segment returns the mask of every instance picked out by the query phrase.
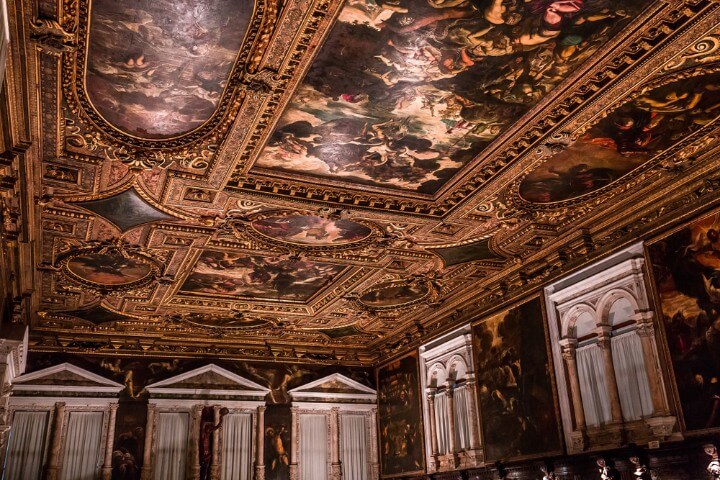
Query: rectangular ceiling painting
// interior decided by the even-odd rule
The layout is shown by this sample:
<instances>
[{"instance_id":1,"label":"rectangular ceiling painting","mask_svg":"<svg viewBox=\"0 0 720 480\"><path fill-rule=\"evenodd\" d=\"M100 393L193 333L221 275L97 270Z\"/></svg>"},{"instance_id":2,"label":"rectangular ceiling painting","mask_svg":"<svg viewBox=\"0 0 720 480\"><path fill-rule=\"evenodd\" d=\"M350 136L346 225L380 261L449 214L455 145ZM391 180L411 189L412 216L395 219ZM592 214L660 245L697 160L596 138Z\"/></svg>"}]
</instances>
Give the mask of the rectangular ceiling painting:
<instances>
[{"instance_id":1,"label":"rectangular ceiling painting","mask_svg":"<svg viewBox=\"0 0 720 480\"><path fill-rule=\"evenodd\" d=\"M386 1L356 0L347 3L307 75L295 93L256 165L264 168L310 174L324 178L432 194L516 120L535 105L638 13L646 2L602 0L410 0Z\"/></svg>"}]
</instances>

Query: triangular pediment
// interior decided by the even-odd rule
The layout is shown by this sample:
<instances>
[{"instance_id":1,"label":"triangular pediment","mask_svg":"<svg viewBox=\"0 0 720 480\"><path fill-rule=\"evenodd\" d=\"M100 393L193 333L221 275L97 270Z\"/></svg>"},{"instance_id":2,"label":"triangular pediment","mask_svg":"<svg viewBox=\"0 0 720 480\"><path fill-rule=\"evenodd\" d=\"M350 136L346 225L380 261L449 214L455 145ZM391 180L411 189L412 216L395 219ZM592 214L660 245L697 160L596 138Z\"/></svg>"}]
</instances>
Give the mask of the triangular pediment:
<instances>
[{"instance_id":1,"label":"triangular pediment","mask_svg":"<svg viewBox=\"0 0 720 480\"><path fill-rule=\"evenodd\" d=\"M151 395L160 395L164 394L175 395L236 395L241 396L264 397L271 390L265 387L214 364L210 364L147 386L146 388Z\"/></svg>"},{"instance_id":2,"label":"triangular pediment","mask_svg":"<svg viewBox=\"0 0 720 480\"><path fill-rule=\"evenodd\" d=\"M69 363L65 363L21 376L14 381L14 390L21 391L55 391L59 393L68 392L82 392L89 396L96 394L119 393L124 387L123 385Z\"/></svg>"},{"instance_id":3,"label":"triangular pediment","mask_svg":"<svg viewBox=\"0 0 720 480\"><path fill-rule=\"evenodd\" d=\"M333 398L346 400L350 399L363 400L370 400L374 401L376 397L376 391L373 389L347 377L341 374L336 373L296 388L288 392L293 399L324 398L329 399Z\"/></svg>"}]
</instances>

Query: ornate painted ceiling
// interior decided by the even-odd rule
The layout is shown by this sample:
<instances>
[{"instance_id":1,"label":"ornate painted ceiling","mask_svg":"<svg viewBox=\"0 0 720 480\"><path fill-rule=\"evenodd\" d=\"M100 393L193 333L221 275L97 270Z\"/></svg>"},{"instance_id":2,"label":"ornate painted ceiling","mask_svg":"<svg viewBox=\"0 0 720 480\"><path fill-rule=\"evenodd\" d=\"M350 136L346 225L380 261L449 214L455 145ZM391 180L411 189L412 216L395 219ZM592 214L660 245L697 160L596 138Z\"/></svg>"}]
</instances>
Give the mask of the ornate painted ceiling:
<instances>
[{"instance_id":1,"label":"ornate painted ceiling","mask_svg":"<svg viewBox=\"0 0 720 480\"><path fill-rule=\"evenodd\" d=\"M24 258L37 273L31 279L32 342L35 350L219 356L368 364L492 308L652 228L668 214L675 218L715 201L718 188L717 136L720 113L720 4L711 0L620 1L612 0L288 0L136 0L26 0L10 7L11 28L21 41L12 45L7 87L18 123L26 122L29 141L23 156L29 185L24 200L32 213Z\"/></svg>"}]
</instances>

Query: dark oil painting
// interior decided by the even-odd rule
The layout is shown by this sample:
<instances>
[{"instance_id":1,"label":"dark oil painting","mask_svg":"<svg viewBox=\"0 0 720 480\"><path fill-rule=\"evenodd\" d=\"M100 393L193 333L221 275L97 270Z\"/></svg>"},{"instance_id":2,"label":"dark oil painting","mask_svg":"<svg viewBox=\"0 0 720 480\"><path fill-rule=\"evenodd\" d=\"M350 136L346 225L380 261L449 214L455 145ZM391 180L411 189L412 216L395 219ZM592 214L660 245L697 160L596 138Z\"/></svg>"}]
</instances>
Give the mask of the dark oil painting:
<instances>
[{"instance_id":1,"label":"dark oil painting","mask_svg":"<svg viewBox=\"0 0 720 480\"><path fill-rule=\"evenodd\" d=\"M256 164L260 167L304 173L357 183L433 194L510 125L540 101L641 11L646 1L590 0L401 0L390 2L358 0L347 3L310 69L278 123L278 127Z\"/></svg>"},{"instance_id":2,"label":"dark oil painting","mask_svg":"<svg viewBox=\"0 0 720 480\"><path fill-rule=\"evenodd\" d=\"M116 418L115 435L112 462L112 480L140 480L141 469L143 462L143 455L147 417L147 403L134 401L120 401Z\"/></svg>"},{"instance_id":3,"label":"dark oil painting","mask_svg":"<svg viewBox=\"0 0 720 480\"><path fill-rule=\"evenodd\" d=\"M289 216L276 216L254 221L251 228L264 235L284 242L308 245L338 245L352 243L365 239L372 233L369 227L353 221L342 219L331 219L310 215L293 215Z\"/></svg>"},{"instance_id":4,"label":"dark oil painting","mask_svg":"<svg viewBox=\"0 0 720 480\"><path fill-rule=\"evenodd\" d=\"M571 199L593 192L619 179L665 150L716 119L720 114L720 75L712 74L670 83L645 93L613 112L577 141L525 177L520 186L520 195L526 200L536 203L548 203Z\"/></svg>"},{"instance_id":5,"label":"dark oil painting","mask_svg":"<svg viewBox=\"0 0 720 480\"><path fill-rule=\"evenodd\" d=\"M381 471L382 477L424 472L424 452L422 432L422 415L420 409L420 382L418 376L418 360L416 352L378 369L377 373L378 395L378 417Z\"/></svg>"},{"instance_id":6,"label":"dark oil painting","mask_svg":"<svg viewBox=\"0 0 720 480\"><path fill-rule=\"evenodd\" d=\"M342 266L311 261L215 251L203 251L193 270L180 289L183 293L261 298L295 301L306 301L344 269Z\"/></svg>"},{"instance_id":7,"label":"dark oil painting","mask_svg":"<svg viewBox=\"0 0 720 480\"><path fill-rule=\"evenodd\" d=\"M476 360L477 381L484 442L485 458L489 461L501 461L561 453L562 447L550 363L547 347L541 300L537 298L495 315L473 327L473 344Z\"/></svg>"},{"instance_id":8,"label":"dark oil painting","mask_svg":"<svg viewBox=\"0 0 720 480\"><path fill-rule=\"evenodd\" d=\"M290 405L269 405L265 412L265 427L264 452L265 476L266 480L290 480L289 468L292 444L291 441L291 432L292 424Z\"/></svg>"},{"instance_id":9,"label":"dark oil painting","mask_svg":"<svg viewBox=\"0 0 720 480\"><path fill-rule=\"evenodd\" d=\"M135 0L131 2L112 0L92 0L86 80L88 96L96 109L110 124L127 133L144 138L166 138L187 132L206 122L215 111L234 65L253 11L253 3L248 0L209 0L201 2L189 0Z\"/></svg>"},{"instance_id":10,"label":"dark oil painting","mask_svg":"<svg viewBox=\"0 0 720 480\"><path fill-rule=\"evenodd\" d=\"M429 285L423 282L419 282L407 284L399 284L395 282L389 282L384 284L379 284L360 297L360 302L370 307L379 308L397 306L420 300L429 294Z\"/></svg>"},{"instance_id":11,"label":"dark oil painting","mask_svg":"<svg viewBox=\"0 0 720 480\"><path fill-rule=\"evenodd\" d=\"M720 427L720 214L716 213L693 222L649 247L655 282L661 305L662 315L686 430L700 430Z\"/></svg>"},{"instance_id":12,"label":"dark oil painting","mask_svg":"<svg viewBox=\"0 0 720 480\"><path fill-rule=\"evenodd\" d=\"M123 256L119 253L88 253L73 257L67 262L68 270L81 279L97 284L115 286L121 286L141 280L151 273L150 265L137 259Z\"/></svg>"},{"instance_id":13,"label":"dark oil painting","mask_svg":"<svg viewBox=\"0 0 720 480\"><path fill-rule=\"evenodd\" d=\"M439 248L432 248L431 251L439 255L443 260L444 266L446 267L474 261L489 260L501 260L503 259L491 250L490 243L490 239L482 239L475 242L455 246Z\"/></svg>"}]
</instances>

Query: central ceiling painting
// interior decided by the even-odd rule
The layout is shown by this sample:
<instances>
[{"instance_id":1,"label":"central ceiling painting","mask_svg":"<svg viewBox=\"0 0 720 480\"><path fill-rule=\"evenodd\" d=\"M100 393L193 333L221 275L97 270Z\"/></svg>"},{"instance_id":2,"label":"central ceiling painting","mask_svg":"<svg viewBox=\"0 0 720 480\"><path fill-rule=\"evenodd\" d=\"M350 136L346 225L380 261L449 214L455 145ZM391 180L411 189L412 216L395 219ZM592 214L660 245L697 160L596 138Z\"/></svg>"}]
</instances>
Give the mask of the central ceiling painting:
<instances>
[{"instance_id":1,"label":"central ceiling painting","mask_svg":"<svg viewBox=\"0 0 720 480\"><path fill-rule=\"evenodd\" d=\"M381 1L359 0L347 3L307 75L295 93L256 165L267 169L303 173L363 184L433 194L517 119L535 105L640 11L645 2L621 2L609 0L415 0Z\"/></svg>"},{"instance_id":2,"label":"central ceiling painting","mask_svg":"<svg viewBox=\"0 0 720 480\"><path fill-rule=\"evenodd\" d=\"M136 0L132 2L121 2L114 0L92 0L86 82L88 96L97 111L108 122L125 133L143 138L164 138L176 136L195 129L211 118L217 107L234 65L253 11L251 0L211 0L200 2L185 0Z\"/></svg>"},{"instance_id":3,"label":"central ceiling painting","mask_svg":"<svg viewBox=\"0 0 720 480\"><path fill-rule=\"evenodd\" d=\"M263 299L298 301L306 301L343 270L343 266L310 261L261 256L215 251L205 251L200 257L192 272L179 290L184 293L207 295L236 296Z\"/></svg>"}]
</instances>

